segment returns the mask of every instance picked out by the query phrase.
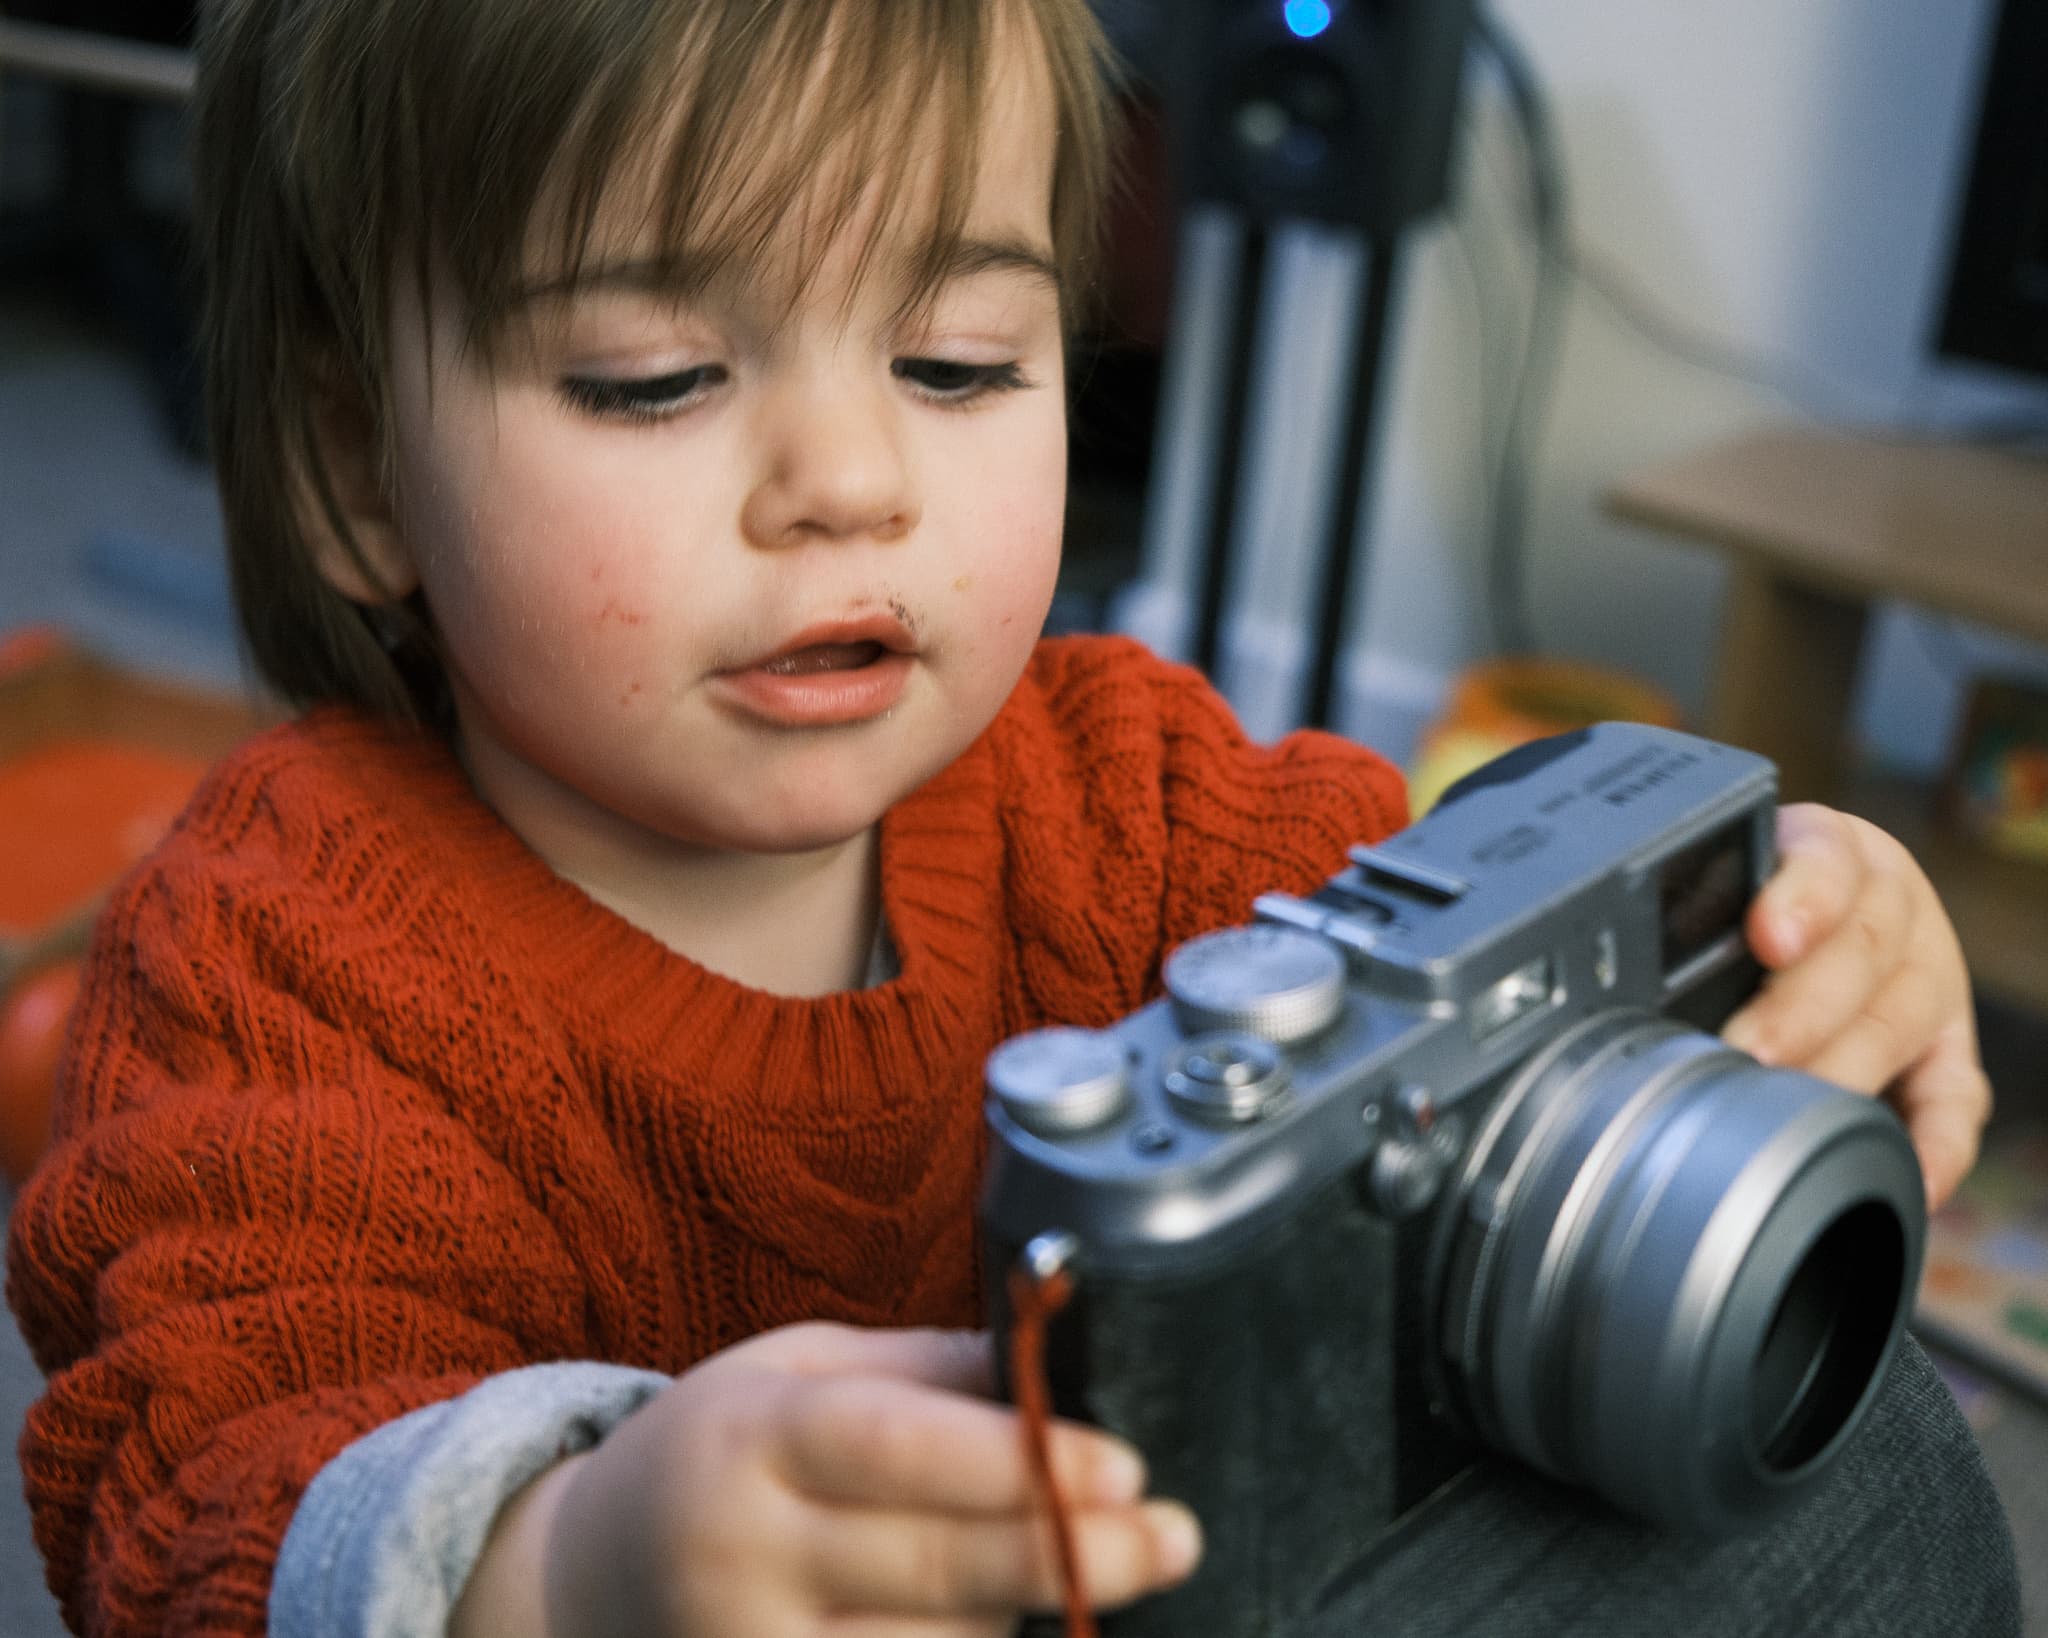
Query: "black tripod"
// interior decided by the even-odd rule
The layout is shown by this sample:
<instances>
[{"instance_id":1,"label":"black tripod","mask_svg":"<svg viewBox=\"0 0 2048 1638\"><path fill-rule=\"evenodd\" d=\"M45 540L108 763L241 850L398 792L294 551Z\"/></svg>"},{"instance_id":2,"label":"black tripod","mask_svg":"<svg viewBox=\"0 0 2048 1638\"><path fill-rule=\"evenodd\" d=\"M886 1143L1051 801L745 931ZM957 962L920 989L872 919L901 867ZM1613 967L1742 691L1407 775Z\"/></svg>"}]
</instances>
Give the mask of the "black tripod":
<instances>
[{"instance_id":1,"label":"black tripod","mask_svg":"<svg viewBox=\"0 0 2048 1638\"><path fill-rule=\"evenodd\" d=\"M1145 531L1147 577L1185 590L1188 612L1181 652L1215 679L1225 662L1225 611L1292 591L1313 633L1291 719L1329 726L1337 712L1347 634L1358 626L1355 583L1364 571L1363 524L1372 503L1377 436L1404 232L1442 203L1472 0L1210 0L1176 19L1177 48L1164 77L1185 212ZM1307 544L1308 585L1254 587L1254 577L1295 577Z\"/></svg>"}]
</instances>

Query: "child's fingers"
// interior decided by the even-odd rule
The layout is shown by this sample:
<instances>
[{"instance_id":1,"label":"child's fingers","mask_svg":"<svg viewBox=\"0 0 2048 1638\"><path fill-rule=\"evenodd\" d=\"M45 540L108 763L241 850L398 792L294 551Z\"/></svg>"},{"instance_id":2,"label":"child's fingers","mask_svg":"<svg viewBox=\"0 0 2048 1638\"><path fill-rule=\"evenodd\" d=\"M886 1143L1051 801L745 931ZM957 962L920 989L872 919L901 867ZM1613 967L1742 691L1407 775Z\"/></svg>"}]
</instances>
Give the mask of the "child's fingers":
<instances>
[{"instance_id":1,"label":"child's fingers","mask_svg":"<svg viewBox=\"0 0 2048 1638\"><path fill-rule=\"evenodd\" d=\"M1724 1026L1723 1037L1764 1062L1803 1068L1889 986L1911 956L1918 903L1912 881L1899 872L1888 870L1867 876L1847 911L1834 923L1808 922L1810 943L1768 979L1762 992ZM1908 1061L1902 1058L1891 1064L1887 1079Z\"/></svg>"},{"instance_id":2,"label":"child's fingers","mask_svg":"<svg viewBox=\"0 0 2048 1638\"><path fill-rule=\"evenodd\" d=\"M1063 1593L1050 1521L1040 1512L988 1518L845 1509L827 1515L809 1544L807 1580L826 1607L925 1616L1058 1609ZM1154 1501L1139 1505L1076 1511L1072 1517L1074 1544L1082 1582L1093 1607L1116 1606L1184 1580L1200 1555L1200 1533L1191 1513L1178 1502Z\"/></svg>"},{"instance_id":3,"label":"child's fingers","mask_svg":"<svg viewBox=\"0 0 2048 1638\"><path fill-rule=\"evenodd\" d=\"M1764 1057L1764 1061L1781 1063L1862 1093L1880 1093L1920 1058L1951 1009L1948 999L1916 968L1902 967L1876 992L1865 999L1831 1037L1816 1044L1794 1039L1784 1057Z\"/></svg>"},{"instance_id":4,"label":"child's fingers","mask_svg":"<svg viewBox=\"0 0 2048 1638\"><path fill-rule=\"evenodd\" d=\"M780 1415L780 1473L792 1487L816 1500L859 1506L986 1514L1016 1513L1035 1504L1037 1497L1016 1412L1000 1405L904 1381L844 1375L794 1384ZM1056 1423L1051 1442L1054 1471L1065 1497L1099 1504L1134 1501L1144 1490L1143 1460L1126 1443L1107 1434L1070 1423Z\"/></svg>"},{"instance_id":5,"label":"child's fingers","mask_svg":"<svg viewBox=\"0 0 2048 1638\"><path fill-rule=\"evenodd\" d=\"M741 1344L756 1363L804 1377L856 1374L897 1377L960 1393L987 1397L995 1391L992 1343L988 1331L925 1328L873 1329L822 1322L792 1324Z\"/></svg>"},{"instance_id":6,"label":"child's fingers","mask_svg":"<svg viewBox=\"0 0 2048 1638\"><path fill-rule=\"evenodd\" d=\"M1777 821L1778 866L1751 904L1746 923L1750 946L1765 965L1776 970L1795 960L1844 918L1859 894L1867 865L1856 819L1817 804L1795 804L1780 809Z\"/></svg>"},{"instance_id":7,"label":"child's fingers","mask_svg":"<svg viewBox=\"0 0 2048 1638\"><path fill-rule=\"evenodd\" d=\"M1973 1022L1967 1014L1939 1035L1934 1046L1894 1090L1892 1097L1906 1123L1921 1162L1930 1209L1937 1208L1949 1198L1976 1160L1983 1128L1992 1111L1993 1093L1978 1056Z\"/></svg>"},{"instance_id":8,"label":"child's fingers","mask_svg":"<svg viewBox=\"0 0 2048 1638\"><path fill-rule=\"evenodd\" d=\"M1011 1612L989 1615L914 1617L895 1612L878 1614L868 1613L840 1613L827 1616L818 1630L822 1638L1014 1638L1018 1618Z\"/></svg>"}]
</instances>

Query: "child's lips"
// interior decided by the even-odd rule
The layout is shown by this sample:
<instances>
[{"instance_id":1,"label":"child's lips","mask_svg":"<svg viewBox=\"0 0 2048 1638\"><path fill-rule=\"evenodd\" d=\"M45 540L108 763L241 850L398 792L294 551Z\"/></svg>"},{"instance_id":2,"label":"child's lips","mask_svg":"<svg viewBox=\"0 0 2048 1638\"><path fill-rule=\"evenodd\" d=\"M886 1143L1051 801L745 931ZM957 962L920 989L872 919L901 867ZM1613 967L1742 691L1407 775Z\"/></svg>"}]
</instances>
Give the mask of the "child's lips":
<instances>
[{"instance_id":1,"label":"child's lips","mask_svg":"<svg viewBox=\"0 0 2048 1638\"><path fill-rule=\"evenodd\" d=\"M884 616L812 626L767 654L716 675L713 684L726 701L746 715L777 727L832 726L866 721L886 713L900 700L914 663L913 639L901 621Z\"/></svg>"}]
</instances>

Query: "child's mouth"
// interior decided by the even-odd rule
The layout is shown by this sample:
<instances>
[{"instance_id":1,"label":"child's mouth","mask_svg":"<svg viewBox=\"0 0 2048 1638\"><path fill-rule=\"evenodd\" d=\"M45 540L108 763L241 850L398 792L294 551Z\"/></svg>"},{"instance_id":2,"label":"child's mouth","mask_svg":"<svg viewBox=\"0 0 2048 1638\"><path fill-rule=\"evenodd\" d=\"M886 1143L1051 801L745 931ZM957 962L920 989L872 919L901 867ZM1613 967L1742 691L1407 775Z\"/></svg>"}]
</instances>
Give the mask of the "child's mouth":
<instances>
[{"instance_id":1,"label":"child's mouth","mask_svg":"<svg viewBox=\"0 0 2048 1638\"><path fill-rule=\"evenodd\" d=\"M917 665L913 640L903 620L883 617L818 623L795 634L787 647L718 675L713 684L725 703L751 719L779 728L828 728L869 721L887 715L902 696Z\"/></svg>"},{"instance_id":2,"label":"child's mouth","mask_svg":"<svg viewBox=\"0 0 2048 1638\"><path fill-rule=\"evenodd\" d=\"M766 663L761 669L774 675L799 676L834 671L858 670L871 664L887 652L881 643L872 641L813 644L782 655Z\"/></svg>"}]
</instances>

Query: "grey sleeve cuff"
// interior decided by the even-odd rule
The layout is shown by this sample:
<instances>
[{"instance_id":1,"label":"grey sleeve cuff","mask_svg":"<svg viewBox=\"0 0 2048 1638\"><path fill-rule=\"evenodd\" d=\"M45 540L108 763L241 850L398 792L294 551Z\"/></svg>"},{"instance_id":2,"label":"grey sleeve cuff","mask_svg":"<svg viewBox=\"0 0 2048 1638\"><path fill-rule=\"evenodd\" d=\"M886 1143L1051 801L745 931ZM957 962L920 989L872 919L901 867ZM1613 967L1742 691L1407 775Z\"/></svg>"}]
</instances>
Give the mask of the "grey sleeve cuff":
<instances>
[{"instance_id":1,"label":"grey sleeve cuff","mask_svg":"<svg viewBox=\"0 0 2048 1638\"><path fill-rule=\"evenodd\" d=\"M345 1448L317 1474L299 1504L282 1544L269 1599L268 1624L273 1638L440 1638L503 1504L558 1459L595 1445L620 1421L673 1381L659 1373L605 1363L563 1363L530 1367L493 1376L452 1400L424 1407L373 1431Z\"/></svg>"}]
</instances>

